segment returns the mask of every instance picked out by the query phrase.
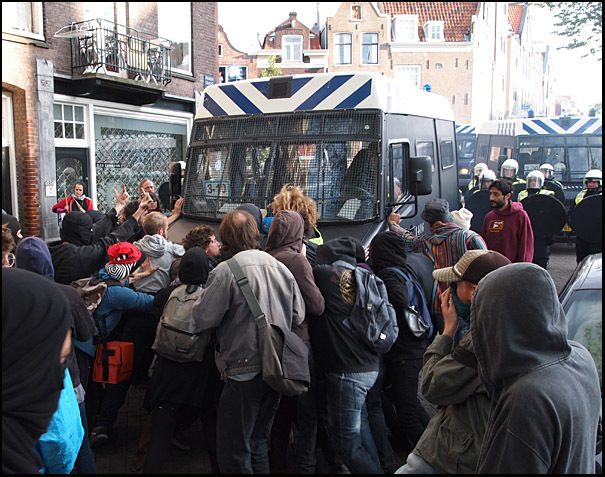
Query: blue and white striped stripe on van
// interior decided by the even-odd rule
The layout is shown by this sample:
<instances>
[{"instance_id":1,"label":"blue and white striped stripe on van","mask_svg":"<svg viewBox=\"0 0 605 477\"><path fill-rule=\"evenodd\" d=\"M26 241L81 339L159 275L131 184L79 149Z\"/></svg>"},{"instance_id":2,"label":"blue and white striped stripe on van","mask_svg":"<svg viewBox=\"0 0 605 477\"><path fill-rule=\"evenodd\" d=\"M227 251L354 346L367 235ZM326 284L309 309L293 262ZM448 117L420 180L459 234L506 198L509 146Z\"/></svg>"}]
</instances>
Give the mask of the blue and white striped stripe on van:
<instances>
[{"instance_id":1,"label":"blue and white striped stripe on van","mask_svg":"<svg viewBox=\"0 0 605 477\"><path fill-rule=\"evenodd\" d=\"M490 121L483 123L479 132L481 134L490 134L516 136L523 135L556 135L598 134L602 134L602 117L540 117L538 118L530 118Z\"/></svg>"},{"instance_id":2,"label":"blue and white striped stripe on van","mask_svg":"<svg viewBox=\"0 0 605 477\"><path fill-rule=\"evenodd\" d=\"M468 124L456 124L456 134L476 134L476 127Z\"/></svg>"},{"instance_id":3,"label":"blue and white striped stripe on van","mask_svg":"<svg viewBox=\"0 0 605 477\"><path fill-rule=\"evenodd\" d=\"M311 75L293 75L290 98L268 98L270 78L241 81L209 86L205 89L195 119L214 117L250 115L302 111L350 109L379 109L389 113L408 114L454 120L453 112L448 100L444 97L415 88L405 87L395 80L378 74L368 73L324 73Z\"/></svg>"}]
</instances>

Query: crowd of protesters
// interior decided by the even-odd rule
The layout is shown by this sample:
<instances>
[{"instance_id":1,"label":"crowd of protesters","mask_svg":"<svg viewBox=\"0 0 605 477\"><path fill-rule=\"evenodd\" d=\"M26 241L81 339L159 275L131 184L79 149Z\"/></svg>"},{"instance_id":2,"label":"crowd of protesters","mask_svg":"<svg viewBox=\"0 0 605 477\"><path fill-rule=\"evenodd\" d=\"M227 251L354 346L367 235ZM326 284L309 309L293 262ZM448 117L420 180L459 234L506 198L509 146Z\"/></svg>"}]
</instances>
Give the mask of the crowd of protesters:
<instances>
[{"instance_id":1,"label":"crowd of protesters","mask_svg":"<svg viewBox=\"0 0 605 477\"><path fill-rule=\"evenodd\" d=\"M554 283L544 268L533 263L533 235L527 214L512 198L514 184L502 178L489 183L491 211L480 233L469 230L467 209L453 212L444 198L429 201L421 214L431 232L417 237L400 225L400 216L390 213L388 229L376 235L367 251L353 236L322 241L316 205L297 187L285 186L275 197L269 219L253 204L244 204L225 215L217 231L205 224L190 230L179 245L168 240L168 227L181 215L182 198L168 217L158 210L151 180L141 182L140 196L132 200L124 187L115 193L115 206L105 214L92 210L79 185L73 197L55 206L63 214L60 243L49 246L38 237L24 237L3 221L2 431L3 473L96 473L94 450L115 438L114 424L131 385L145 385L144 407L148 414L134 459L136 470L143 473L170 472L169 444L179 445L178 431L200 418L212 473L286 473L289 441L294 436L293 468L296 473L316 473L318 449L336 473L593 473L600 409L599 377L591 356L583 346L568 340L565 316L559 304ZM292 398L280 395L263 380L257 325L227 261L233 257L243 270L268 323L289 328L307 346L311 384L308 391ZM400 329L392 348L383 355L365 345L346 323L356 304L355 268L371 270L385 286ZM198 361L178 361L155 352L163 317L174 308L172 297L199 292L189 314L191 322L208 338ZM131 377L114 384L98 382L92 370L100 339L135 343ZM409 307L405 274L409 273L423 291L435 332L421 338L411 332L405 317ZM95 276L107 286L93 313L70 283ZM392 446L405 450L407 461L398 463ZM438 410L422 405L420 394Z\"/></svg>"}]
</instances>

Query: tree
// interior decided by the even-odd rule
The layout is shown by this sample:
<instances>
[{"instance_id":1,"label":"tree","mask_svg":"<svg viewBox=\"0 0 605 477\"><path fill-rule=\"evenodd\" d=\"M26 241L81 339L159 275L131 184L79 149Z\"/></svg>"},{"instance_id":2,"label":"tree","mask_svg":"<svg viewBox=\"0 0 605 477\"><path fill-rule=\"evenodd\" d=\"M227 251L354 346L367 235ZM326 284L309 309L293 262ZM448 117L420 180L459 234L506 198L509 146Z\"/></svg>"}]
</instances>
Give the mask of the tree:
<instances>
[{"instance_id":1,"label":"tree","mask_svg":"<svg viewBox=\"0 0 605 477\"><path fill-rule=\"evenodd\" d=\"M282 71L281 67L277 66L276 68L276 57L277 56L273 55L269 58L269 67L265 69L261 72L261 77L269 77L280 76L282 75Z\"/></svg>"},{"instance_id":2,"label":"tree","mask_svg":"<svg viewBox=\"0 0 605 477\"><path fill-rule=\"evenodd\" d=\"M565 49L588 48L589 52L581 56L586 58L590 52L591 55L599 55L598 60L601 61L602 41L602 2L539 2L535 5L545 8L549 8L560 21L553 26L558 27L553 33L560 36L569 38L570 42L566 45L562 46L556 49Z\"/></svg>"}]
</instances>

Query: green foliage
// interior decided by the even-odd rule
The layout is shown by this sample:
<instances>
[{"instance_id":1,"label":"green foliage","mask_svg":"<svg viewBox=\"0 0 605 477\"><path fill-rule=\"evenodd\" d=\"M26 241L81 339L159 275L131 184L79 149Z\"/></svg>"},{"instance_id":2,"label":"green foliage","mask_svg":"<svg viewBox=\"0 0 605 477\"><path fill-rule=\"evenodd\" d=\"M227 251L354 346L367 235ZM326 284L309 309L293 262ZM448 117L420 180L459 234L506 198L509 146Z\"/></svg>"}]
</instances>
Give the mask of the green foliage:
<instances>
[{"instance_id":1,"label":"green foliage","mask_svg":"<svg viewBox=\"0 0 605 477\"><path fill-rule=\"evenodd\" d=\"M282 75L282 71L281 67L277 66L276 65L276 57L277 56L273 55L269 58L269 67L265 69L261 72L261 77L269 77L280 76Z\"/></svg>"},{"instance_id":2,"label":"green foliage","mask_svg":"<svg viewBox=\"0 0 605 477\"><path fill-rule=\"evenodd\" d=\"M553 26L557 27L553 33L570 39L568 44L557 49L567 49L586 48L590 52L581 56L586 58L589 54L594 55L598 55L598 60L601 61L602 41L602 2L538 2L533 4L543 8L548 8L554 12L555 17L560 21Z\"/></svg>"}]
</instances>

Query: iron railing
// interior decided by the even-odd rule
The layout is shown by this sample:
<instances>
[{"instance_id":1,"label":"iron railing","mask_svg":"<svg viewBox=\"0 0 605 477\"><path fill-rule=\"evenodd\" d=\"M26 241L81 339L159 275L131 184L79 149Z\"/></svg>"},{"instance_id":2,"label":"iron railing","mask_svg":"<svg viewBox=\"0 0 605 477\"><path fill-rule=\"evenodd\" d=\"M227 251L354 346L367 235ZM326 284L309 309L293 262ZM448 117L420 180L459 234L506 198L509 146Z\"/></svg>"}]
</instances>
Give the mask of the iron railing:
<instances>
[{"instance_id":1,"label":"iron railing","mask_svg":"<svg viewBox=\"0 0 605 477\"><path fill-rule=\"evenodd\" d=\"M166 86L172 80L171 65L171 53L172 45L171 41L139 30L102 19L95 19L81 22L74 22L55 33L55 37L71 38L71 67L73 75L85 75L90 73L111 75L149 84Z\"/></svg>"}]
</instances>

